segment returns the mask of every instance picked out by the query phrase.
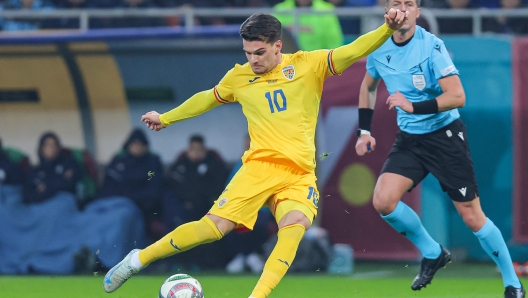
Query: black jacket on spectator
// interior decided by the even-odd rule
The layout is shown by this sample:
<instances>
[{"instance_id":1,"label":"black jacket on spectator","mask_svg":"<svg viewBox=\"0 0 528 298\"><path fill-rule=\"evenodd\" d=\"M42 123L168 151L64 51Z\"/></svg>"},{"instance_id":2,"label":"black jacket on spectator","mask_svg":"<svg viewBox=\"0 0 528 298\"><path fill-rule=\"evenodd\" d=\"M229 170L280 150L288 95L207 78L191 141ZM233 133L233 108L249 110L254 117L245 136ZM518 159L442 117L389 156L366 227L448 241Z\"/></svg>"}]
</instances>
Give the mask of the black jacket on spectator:
<instances>
[{"instance_id":1,"label":"black jacket on spectator","mask_svg":"<svg viewBox=\"0 0 528 298\"><path fill-rule=\"evenodd\" d=\"M17 164L9 158L6 152L2 148L1 141L0 143L0 184L11 185L22 185L24 182L24 172L21 166Z\"/></svg>"},{"instance_id":2,"label":"black jacket on spectator","mask_svg":"<svg viewBox=\"0 0 528 298\"><path fill-rule=\"evenodd\" d=\"M40 164L30 169L24 190L24 199L26 203L34 203L46 201L54 196L61 191L69 192L72 194L76 194L76 187L81 177L81 169L72 155L62 151L55 159L51 160L46 159L41 153L41 149L45 139L50 137L55 138L58 143L58 138L52 133L46 133L41 138L39 148L39 154Z\"/></svg>"},{"instance_id":3,"label":"black jacket on spectator","mask_svg":"<svg viewBox=\"0 0 528 298\"><path fill-rule=\"evenodd\" d=\"M98 197L123 196L133 200L144 213L147 218L152 218L153 213L159 213L163 181L163 171L162 164L158 156L149 152L140 157L136 157L128 153L126 149L131 142L135 140L139 140L148 146L148 142L143 132L139 130L135 130L128 139L123 147L123 152L117 154L106 168L103 186Z\"/></svg>"},{"instance_id":4,"label":"black jacket on spectator","mask_svg":"<svg viewBox=\"0 0 528 298\"><path fill-rule=\"evenodd\" d=\"M184 207L190 219L196 220L204 216L209 210L214 202L224 189L228 173L225 163L217 153L209 149L204 159L198 162L194 162L189 159L185 153L181 154L177 160L170 166L168 174L168 181L169 187L172 187L176 194L176 198Z\"/></svg>"}]
</instances>

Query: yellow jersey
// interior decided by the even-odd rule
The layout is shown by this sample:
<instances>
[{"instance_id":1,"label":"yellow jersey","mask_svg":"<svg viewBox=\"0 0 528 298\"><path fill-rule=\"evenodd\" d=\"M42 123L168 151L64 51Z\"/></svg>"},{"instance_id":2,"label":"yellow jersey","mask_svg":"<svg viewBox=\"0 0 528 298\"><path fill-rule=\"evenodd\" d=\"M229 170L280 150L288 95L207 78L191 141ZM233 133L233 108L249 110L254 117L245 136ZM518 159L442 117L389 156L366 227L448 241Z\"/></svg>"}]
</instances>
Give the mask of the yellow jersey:
<instances>
[{"instance_id":1,"label":"yellow jersey","mask_svg":"<svg viewBox=\"0 0 528 298\"><path fill-rule=\"evenodd\" d=\"M280 160L284 163L290 162L308 172L314 171L316 163L315 154L315 133L324 81L331 75L339 74L356 61L372 52L384 43L394 32L384 24L376 30L362 36L352 43L332 50L300 51L294 54L282 54L282 62L266 74L255 74L248 63L234 66L213 89L198 93L176 108L160 116L160 122L165 126L189 118L194 117L219 105L235 102L240 103L248 122L248 128L251 140L250 148L243 156L244 162L250 159Z\"/></svg>"},{"instance_id":2,"label":"yellow jersey","mask_svg":"<svg viewBox=\"0 0 528 298\"><path fill-rule=\"evenodd\" d=\"M229 71L214 89L214 93L218 101L222 103L238 102L242 106L242 110L248 121L248 129L251 141L250 149L246 152L242 158L244 162L249 159L275 158L280 159L285 157L306 171L313 171L316 163L315 154L315 132L323 86L325 79L332 75L331 67L328 63L331 51L325 50L319 50L310 52L300 51L294 54L282 54L282 62L273 69L265 74L257 75L253 72L249 63L242 65L237 65Z\"/></svg>"}]
</instances>

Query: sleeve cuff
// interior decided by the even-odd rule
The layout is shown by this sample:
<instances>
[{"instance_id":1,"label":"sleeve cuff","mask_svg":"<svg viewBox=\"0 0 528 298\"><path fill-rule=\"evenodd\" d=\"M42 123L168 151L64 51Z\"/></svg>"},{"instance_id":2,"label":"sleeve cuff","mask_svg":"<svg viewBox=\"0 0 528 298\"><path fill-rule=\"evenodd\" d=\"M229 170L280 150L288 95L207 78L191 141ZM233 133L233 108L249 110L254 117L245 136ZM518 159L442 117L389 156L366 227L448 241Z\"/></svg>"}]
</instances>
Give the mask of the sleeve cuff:
<instances>
[{"instance_id":1,"label":"sleeve cuff","mask_svg":"<svg viewBox=\"0 0 528 298\"><path fill-rule=\"evenodd\" d=\"M169 121L166 119L165 112L163 115L162 113L159 117L159 119L161 123L164 127L166 127L170 125Z\"/></svg>"},{"instance_id":2,"label":"sleeve cuff","mask_svg":"<svg viewBox=\"0 0 528 298\"><path fill-rule=\"evenodd\" d=\"M396 30L394 30L389 27L388 26L386 22L382 25L385 27L387 34L388 32L391 36L395 31L396 33Z\"/></svg>"}]
</instances>

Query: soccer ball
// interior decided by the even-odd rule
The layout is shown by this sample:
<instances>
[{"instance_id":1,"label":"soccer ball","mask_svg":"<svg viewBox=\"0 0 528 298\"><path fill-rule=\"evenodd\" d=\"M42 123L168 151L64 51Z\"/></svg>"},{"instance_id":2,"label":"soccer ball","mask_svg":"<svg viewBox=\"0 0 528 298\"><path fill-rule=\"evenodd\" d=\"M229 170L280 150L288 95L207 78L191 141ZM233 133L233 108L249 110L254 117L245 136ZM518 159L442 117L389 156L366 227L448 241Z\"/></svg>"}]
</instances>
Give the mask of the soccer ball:
<instances>
[{"instance_id":1,"label":"soccer ball","mask_svg":"<svg viewBox=\"0 0 528 298\"><path fill-rule=\"evenodd\" d=\"M159 298L204 298L202 287L199 282L188 274L175 274L166 279L162 285L159 294Z\"/></svg>"}]
</instances>

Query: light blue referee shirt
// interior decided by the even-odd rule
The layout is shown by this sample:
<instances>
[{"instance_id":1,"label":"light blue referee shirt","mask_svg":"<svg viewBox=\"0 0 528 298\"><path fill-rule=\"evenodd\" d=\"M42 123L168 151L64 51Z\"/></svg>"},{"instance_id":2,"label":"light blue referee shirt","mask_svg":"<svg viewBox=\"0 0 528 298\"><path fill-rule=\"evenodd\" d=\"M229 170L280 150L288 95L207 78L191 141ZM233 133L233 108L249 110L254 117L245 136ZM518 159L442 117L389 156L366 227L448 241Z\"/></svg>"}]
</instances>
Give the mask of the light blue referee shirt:
<instances>
[{"instance_id":1,"label":"light blue referee shirt","mask_svg":"<svg viewBox=\"0 0 528 298\"><path fill-rule=\"evenodd\" d=\"M438 82L441 78L452 75L458 75L458 71L454 65L442 40L417 25L416 30L411 40L403 46L396 45L391 38L375 51L368 56L366 67L367 71L373 78L382 79L387 87L389 94L394 94L397 90L405 96L410 102L417 102L439 97L443 92ZM435 131L449 124L460 117L457 108L435 114L420 115L408 113L397 107L397 123L401 130L413 134L423 134Z\"/></svg>"}]
</instances>

